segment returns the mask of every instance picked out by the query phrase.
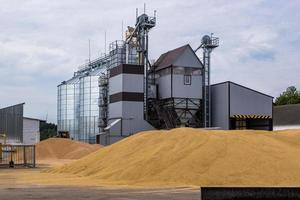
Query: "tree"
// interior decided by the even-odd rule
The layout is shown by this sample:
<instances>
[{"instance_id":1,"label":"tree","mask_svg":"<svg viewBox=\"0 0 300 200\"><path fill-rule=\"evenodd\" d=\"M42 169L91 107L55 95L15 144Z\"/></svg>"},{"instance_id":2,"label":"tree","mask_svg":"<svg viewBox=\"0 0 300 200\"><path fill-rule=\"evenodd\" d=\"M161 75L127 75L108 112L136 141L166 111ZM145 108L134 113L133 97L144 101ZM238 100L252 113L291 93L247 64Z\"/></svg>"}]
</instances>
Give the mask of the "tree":
<instances>
[{"instance_id":1,"label":"tree","mask_svg":"<svg viewBox=\"0 0 300 200\"><path fill-rule=\"evenodd\" d=\"M57 126L55 124L44 122L43 121L40 125L40 139L41 141L55 136L57 135Z\"/></svg>"},{"instance_id":2,"label":"tree","mask_svg":"<svg viewBox=\"0 0 300 200\"><path fill-rule=\"evenodd\" d=\"M300 93L295 86L290 86L278 97L277 97L275 101L275 105L280 105L295 104L300 103Z\"/></svg>"}]
</instances>

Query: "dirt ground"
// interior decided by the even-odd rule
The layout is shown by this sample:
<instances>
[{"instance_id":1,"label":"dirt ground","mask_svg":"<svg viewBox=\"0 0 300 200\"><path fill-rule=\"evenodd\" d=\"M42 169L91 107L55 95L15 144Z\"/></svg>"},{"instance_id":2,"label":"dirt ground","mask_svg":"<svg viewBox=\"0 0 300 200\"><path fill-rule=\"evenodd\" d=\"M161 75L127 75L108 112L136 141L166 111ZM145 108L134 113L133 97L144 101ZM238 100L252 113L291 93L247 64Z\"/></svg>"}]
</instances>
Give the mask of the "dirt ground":
<instances>
[{"instance_id":1,"label":"dirt ground","mask_svg":"<svg viewBox=\"0 0 300 200\"><path fill-rule=\"evenodd\" d=\"M44 161L43 164L38 165L37 169L0 169L0 200L22 199L31 200L35 199L52 200L52 199L61 200L70 199L75 200L84 199L99 200L103 199L108 200L124 200L128 199L133 200L168 200L172 199L177 200L184 200L189 199L193 200L200 199L200 192L198 188L187 188L183 187L179 188L133 188L95 185L95 186L91 185L89 179L84 182L80 181L80 185L77 181L76 177L57 177L59 179L66 179L65 183L62 185L55 185L54 181L56 177L50 177L45 173L44 177L42 171L50 167L49 163L53 164L53 161ZM56 163L57 165L69 162L66 160Z\"/></svg>"}]
</instances>

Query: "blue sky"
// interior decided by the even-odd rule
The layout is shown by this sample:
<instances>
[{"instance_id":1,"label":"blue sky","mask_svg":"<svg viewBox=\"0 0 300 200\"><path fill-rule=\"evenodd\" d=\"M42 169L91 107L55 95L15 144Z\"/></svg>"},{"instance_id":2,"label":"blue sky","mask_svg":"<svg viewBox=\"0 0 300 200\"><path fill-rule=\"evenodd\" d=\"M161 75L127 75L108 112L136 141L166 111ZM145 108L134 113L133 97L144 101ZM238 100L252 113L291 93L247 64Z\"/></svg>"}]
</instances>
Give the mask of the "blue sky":
<instances>
[{"instance_id":1,"label":"blue sky","mask_svg":"<svg viewBox=\"0 0 300 200\"><path fill-rule=\"evenodd\" d=\"M45 119L47 115L49 121L56 122L56 86L62 81L70 78L79 65L83 64L88 59L88 40L91 39L92 59L104 52L104 32L107 31L107 41L110 42L117 39L121 39L122 20L125 26L135 24L135 8L143 9L143 2L136 0L50 0L1 0L0 13L0 107L22 102L26 102L25 109L25 116ZM152 13L153 9L157 10L157 27L150 32L150 59L157 59L161 53L188 43L194 48L198 46L203 35L213 32L216 36L220 37L220 47L213 52L212 59L212 83L230 80L277 97L286 87L293 85L300 88L300 0L242 0L214 0L210 1L196 0L172 0L167 1L151 0L147 2L147 12Z\"/></svg>"}]
</instances>

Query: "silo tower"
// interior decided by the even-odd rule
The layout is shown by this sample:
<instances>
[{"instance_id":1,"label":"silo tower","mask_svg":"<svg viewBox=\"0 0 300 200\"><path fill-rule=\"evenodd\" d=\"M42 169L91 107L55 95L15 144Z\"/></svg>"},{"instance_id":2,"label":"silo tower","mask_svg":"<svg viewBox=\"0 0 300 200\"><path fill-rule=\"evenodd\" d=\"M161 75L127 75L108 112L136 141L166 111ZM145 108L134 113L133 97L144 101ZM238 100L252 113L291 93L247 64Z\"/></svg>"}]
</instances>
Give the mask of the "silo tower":
<instances>
[{"instance_id":1,"label":"silo tower","mask_svg":"<svg viewBox=\"0 0 300 200\"><path fill-rule=\"evenodd\" d=\"M214 38L212 33L211 36L206 35L202 37L201 45L194 51L197 52L201 47L203 50L203 64L204 66L202 74L203 78L202 77L203 87L203 100L204 98L203 107L203 127L211 127L211 98L210 77L210 55L213 50L214 49L219 46L219 38L215 37Z\"/></svg>"}]
</instances>

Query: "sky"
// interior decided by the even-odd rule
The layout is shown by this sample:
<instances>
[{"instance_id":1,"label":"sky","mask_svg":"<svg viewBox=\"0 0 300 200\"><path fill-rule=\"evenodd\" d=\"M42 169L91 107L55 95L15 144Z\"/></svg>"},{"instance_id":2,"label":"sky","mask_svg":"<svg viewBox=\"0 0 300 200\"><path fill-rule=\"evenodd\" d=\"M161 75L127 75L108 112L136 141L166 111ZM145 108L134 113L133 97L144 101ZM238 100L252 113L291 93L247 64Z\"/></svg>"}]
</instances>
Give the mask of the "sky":
<instances>
[{"instance_id":1,"label":"sky","mask_svg":"<svg viewBox=\"0 0 300 200\"><path fill-rule=\"evenodd\" d=\"M220 82L229 80L235 82L276 97L290 85L300 88L300 0L212 0L208 1L200 0L147 0L143 1L135 0L11 0L0 0L0 108L25 101L25 116L46 119L51 122L56 122L57 85L71 77L78 67L86 62L89 56L88 40L91 40L91 58L95 59L105 52L105 32L108 43L122 38L122 21L126 30L127 25L131 26L135 25L135 16L136 8L143 12L144 1L147 5L146 11L149 15L153 15L153 11L157 9L157 25L149 34L149 49L150 59L157 59L160 54L188 43L195 49L200 43L203 35L212 33L220 39L220 46L213 51L211 62L211 75L212 83Z\"/></svg>"}]
</instances>

